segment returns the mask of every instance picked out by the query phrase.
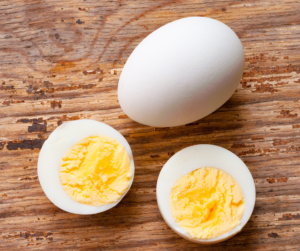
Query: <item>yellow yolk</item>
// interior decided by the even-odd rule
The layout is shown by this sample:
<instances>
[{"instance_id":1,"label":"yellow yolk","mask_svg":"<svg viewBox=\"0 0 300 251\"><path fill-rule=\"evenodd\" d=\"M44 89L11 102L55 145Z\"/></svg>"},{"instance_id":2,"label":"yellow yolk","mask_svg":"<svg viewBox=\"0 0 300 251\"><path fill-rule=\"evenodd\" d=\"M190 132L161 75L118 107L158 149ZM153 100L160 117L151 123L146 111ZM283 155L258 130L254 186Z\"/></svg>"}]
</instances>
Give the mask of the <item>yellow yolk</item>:
<instances>
[{"instance_id":1,"label":"yellow yolk","mask_svg":"<svg viewBox=\"0 0 300 251\"><path fill-rule=\"evenodd\" d=\"M231 230L241 223L244 210L244 202L242 190L234 179L227 173L216 168L200 168L180 178L174 185L172 189L170 198L172 215L177 223L190 234L191 238L204 239L208 239L215 238Z\"/></svg>"},{"instance_id":2,"label":"yellow yolk","mask_svg":"<svg viewBox=\"0 0 300 251\"><path fill-rule=\"evenodd\" d=\"M77 202L93 206L98 206L115 202L119 200L129 187L132 175L129 156L123 146L118 142L110 137L102 136L92 136L78 142L64 155L61 166L60 173L60 180L66 193Z\"/></svg>"}]
</instances>

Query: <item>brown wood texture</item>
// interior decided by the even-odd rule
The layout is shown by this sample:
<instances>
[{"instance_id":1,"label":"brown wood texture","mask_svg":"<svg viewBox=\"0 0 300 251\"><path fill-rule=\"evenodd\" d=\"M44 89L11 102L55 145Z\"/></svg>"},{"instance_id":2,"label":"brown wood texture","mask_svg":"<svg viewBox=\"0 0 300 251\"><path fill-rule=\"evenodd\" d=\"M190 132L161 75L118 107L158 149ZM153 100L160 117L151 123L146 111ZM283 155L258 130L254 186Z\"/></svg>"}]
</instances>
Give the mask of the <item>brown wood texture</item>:
<instances>
[{"instance_id":1,"label":"brown wood texture","mask_svg":"<svg viewBox=\"0 0 300 251\"><path fill-rule=\"evenodd\" d=\"M79 0L66 1L48 0L3 0L0 4L0 250L198 250L300 250L300 52L300 2L296 0L270 0L266 1L248 0L235 1L225 0L216 1L206 0L169 1ZM117 88L119 76L126 60L137 44L150 33L166 23L188 16L204 16L214 18L227 24L237 33L244 46L246 61L243 78L237 90L227 103L212 114L194 123L174 128L155 128L139 124L131 120L122 112L117 99ZM186 147L199 143L215 144L226 148L238 155L248 166L255 180L257 192L256 204L252 217L242 232L225 242L210 246L202 246L189 242L175 234L164 222L158 210L156 199L156 181L162 166L176 152ZM37 160L41 146L53 130L63 122L82 118L87 118L105 122L120 131L132 146L136 168L136 174L132 188L119 205L104 213L88 216L74 215L60 210L49 201L42 190L37 177Z\"/></svg>"}]
</instances>

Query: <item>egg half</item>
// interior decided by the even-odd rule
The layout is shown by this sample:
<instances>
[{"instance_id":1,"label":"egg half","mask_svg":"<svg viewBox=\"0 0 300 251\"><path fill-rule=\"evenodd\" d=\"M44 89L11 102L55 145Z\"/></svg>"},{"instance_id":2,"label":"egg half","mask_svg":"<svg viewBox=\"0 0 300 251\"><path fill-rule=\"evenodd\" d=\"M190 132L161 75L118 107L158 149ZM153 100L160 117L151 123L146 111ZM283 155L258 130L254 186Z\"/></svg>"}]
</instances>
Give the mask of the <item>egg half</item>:
<instances>
[{"instance_id":1,"label":"egg half","mask_svg":"<svg viewBox=\"0 0 300 251\"><path fill-rule=\"evenodd\" d=\"M186 148L178 152L169 159L160 172L157 183L157 191L156 189L158 207L165 221L171 229L184 238L195 243L206 244L211 244L223 241L233 236L242 230L250 218L254 209L256 194L254 181L248 168L241 159L231 152L221 147L203 144L204 145L197 145ZM229 190L233 191L235 184L237 189L232 197L236 197L236 201L237 205L230 214L239 214L238 224L234 227L220 235L212 238L198 238L189 230L194 228L183 226L191 223L185 220L180 222L174 218L174 201L172 201L174 194L180 185L184 185L184 179L190 174L196 172L201 169L219 170L220 175L225 175L225 180L230 178ZM206 199L207 208L211 209L215 202ZM189 188L194 185L190 179L185 186ZM185 212L178 212L182 214L188 214L189 208L184 208ZM195 197L203 195L194 193L193 196ZM207 179L203 182L210 182L211 179ZM202 216L200 213L196 218ZM180 201L175 206L179 206ZM214 237L214 232L210 234ZM191 179L195 179L191 175ZM233 210L229 208L225 210ZM224 187L226 190L226 183ZM222 225L224 222L220 222ZM204 193L205 191L200 191Z\"/></svg>"},{"instance_id":2,"label":"egg half","mask_svg":"<svg viewBox=\"0 0 300 251\"><path fill-rule=\"evenodd\" d=\"M38 158L38 177L42 188L49 200L58 207L65 211L76 214L96 214L107 210L117 205L127 193L133 181L134 173L134 163L131 149L127 141L120 133L110 126L100 122L92 120L78 120L64 123L54 130L43 145ZM99 178L99 166L95 165L96 159L101 166L100 168L106 168L109 164L111 167L107 169L101 179L106 181L108 176L114 173L116 168L129 168L127 178L124 170L119 172L121 178L126 178L126 181L117 178L113 184L109 184L110 187L100 195L106 198L112 198L110 203L99 200L92 201L85 198L95 197L100 192L95 189L86 191L87 187L91 187L89 183L95 183ZM77 161L80 167L75 173L73 171ZM76 181L74 173L81 179L80 184ZM92 188L97 188L96 184L92 184ZM78 160L79 155L84 161ZM111 190L112 186L116 191ZM95 148L102 145L102 147Z\"/></svg>"},{"instance_id":3,"label":"egg half","mask_svg":"<svg viewBox=\"0 0 300 251\"><path fill-rule=\"evenodd\" d=\"M223 23L214 19L202 17L189 17L174 21L163 26L151 33L137 46L128 59L123 69L119 80L118 91L118 97L122 110L132 119L145 125L160 127L167 127L183 125L200 119L210 114L227 101L236 89L242 77L245 61L243 47L239 39L232 29Z\"/></svg>"}]
</instances>

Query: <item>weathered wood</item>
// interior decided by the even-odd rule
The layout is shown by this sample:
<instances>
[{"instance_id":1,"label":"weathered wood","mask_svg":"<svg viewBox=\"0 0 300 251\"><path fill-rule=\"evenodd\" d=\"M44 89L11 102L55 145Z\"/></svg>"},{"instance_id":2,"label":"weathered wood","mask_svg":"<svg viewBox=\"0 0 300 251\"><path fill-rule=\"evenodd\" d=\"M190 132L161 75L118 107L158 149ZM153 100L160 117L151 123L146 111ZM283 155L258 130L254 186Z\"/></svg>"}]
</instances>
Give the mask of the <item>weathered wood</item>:
<instances>
[{"instance_id":1,"label":"weathered wood","mask_svg":"<svg viewBox=\"0 0 300 251\"><path fill-rule=\"evenodd\" d=\"M26 0L8 0L0 2L0 230L0 250L28 249L35 250L82 250L93 249L117 250L121 249L138 250L186 250L198 247L202 250L300 250L300 197L299 193L300 175L300 107L300 2L295 0L200 1L196 0L178 1L112 1L86 0L82 1ZM173 128L154 128L138 124L127 117L120 108L117 98L117 87L119 75L126 60L137 44L151 32L166 23L186 16L205 16L217 19L229 25L239 36L244 46L246 61L244 75L240 85L230 100L214 113L201 120L191 124ZM252 217L242 232L228 241L212 246L201 246L187 241L175 234L164 222L158 210L155 191L157 177L162 166L174 153L188 146L200 143L216 144L230 150L242 158L249 168L255 180L257 192L256 206ZM42 191L37 178L37 158L43 142L61 122L87 118L105 122L120 131L131 145L136 163L136 173L132 189L119 205L105 213L89 216L73 215L60 210L49 201Z\"/></svg>"}]
</instances>

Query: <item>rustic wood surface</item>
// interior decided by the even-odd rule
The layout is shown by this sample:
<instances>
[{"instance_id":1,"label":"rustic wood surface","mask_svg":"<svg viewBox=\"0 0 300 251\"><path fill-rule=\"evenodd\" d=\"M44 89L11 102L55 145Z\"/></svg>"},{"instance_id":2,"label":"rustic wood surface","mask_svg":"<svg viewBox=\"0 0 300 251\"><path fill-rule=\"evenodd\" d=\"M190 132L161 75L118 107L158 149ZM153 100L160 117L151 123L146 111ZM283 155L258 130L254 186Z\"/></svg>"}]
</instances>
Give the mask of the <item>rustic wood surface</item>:
<instances>
[{"instance_id":1,"label":"rustic wood surface","mask_svg":"<svg viewBox=\"0 0 300 251\"><path fill-rule=\"evenodd\" d=\"M296 0L259 0L220 1L202 0L174 1L74 0L70 1L44 0L1 0L0 5L0 237L0 250L124 250L244 250L300 250L300 115L300 34L300 2ZM137 44L151 32L168 22L188 16L204 16L214 18L227 24L235 31L243 43L246 59L244 75L240 85L229 101L214 113L194 123L174 128L155 128L138 124L127 117L120 108L117 98L117 88L119 76L126 60ZM156 181L162 166L174 153L186 147L201 143L215 144L226 148L238 155L248 166L255 180L257 192L256 205L252 217L242 232L225 242L211 246L201 246L187 241L173 232L162 219L156 203ZM132 148L136 165L136 174L132 188L119 205L105 213L89 216L74 215L60 210L49 201L42 190L37 177L37 161L40 148L51 132L63 122L83 118L87 118L105 122L118 130L126 137Z\"/></svg>"}]
</instances>

